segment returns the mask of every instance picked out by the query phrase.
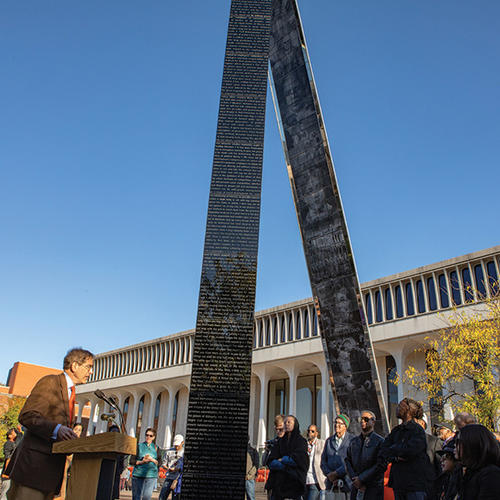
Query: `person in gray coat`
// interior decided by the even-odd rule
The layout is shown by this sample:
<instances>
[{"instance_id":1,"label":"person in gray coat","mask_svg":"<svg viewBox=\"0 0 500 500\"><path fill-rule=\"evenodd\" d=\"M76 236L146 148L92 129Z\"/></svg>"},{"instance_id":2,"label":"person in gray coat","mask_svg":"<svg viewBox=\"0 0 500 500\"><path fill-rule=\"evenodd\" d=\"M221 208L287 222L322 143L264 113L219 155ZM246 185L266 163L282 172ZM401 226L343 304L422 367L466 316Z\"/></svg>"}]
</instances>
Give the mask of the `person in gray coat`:
<instances>
[{"instance_id":1,"label":"person in gray coat","mask_svg":"<svg viewBox=\"0 0 500 500\"><path fill-rule=\"evenodd\" d=\"M377 460L381 445L384 441L383 437L374 432L376 418L374 413L368 410L364 410L361 414L361 434L352 440L347 451L347 456L345 460L348 473L353 481L353 485L351 491L351 500L356 500L358 492L362 492L363 500L383 500L384 496L384 485L383 487L384 474L382 470L378 470L377 465Z\"/></svg>"}]
</instances>

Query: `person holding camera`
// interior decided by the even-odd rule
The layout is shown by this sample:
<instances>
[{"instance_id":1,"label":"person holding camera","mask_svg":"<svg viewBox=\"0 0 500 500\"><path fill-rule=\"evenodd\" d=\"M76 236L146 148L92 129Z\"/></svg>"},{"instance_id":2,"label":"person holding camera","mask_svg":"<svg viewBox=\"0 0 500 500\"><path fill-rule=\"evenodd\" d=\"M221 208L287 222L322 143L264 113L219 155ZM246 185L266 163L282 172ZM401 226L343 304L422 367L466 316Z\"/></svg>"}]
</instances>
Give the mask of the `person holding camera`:
<instances>
[{"instance_id":1,"label":"person holding camera","mask_svg":"<svg viewBox=\"0 0 500 500\"><path fill-rule=\"evenodd\" d=\"M132 496L133 500L151 500L152 493L158 476L158 464L161 463L161 454L159 449L154 442L156 436L156 432L153 428L148 428L145 433L145 442L138 443L136 456L131 457L130 463L134 466L132 477Z\"/></svg>"}]
</instances>

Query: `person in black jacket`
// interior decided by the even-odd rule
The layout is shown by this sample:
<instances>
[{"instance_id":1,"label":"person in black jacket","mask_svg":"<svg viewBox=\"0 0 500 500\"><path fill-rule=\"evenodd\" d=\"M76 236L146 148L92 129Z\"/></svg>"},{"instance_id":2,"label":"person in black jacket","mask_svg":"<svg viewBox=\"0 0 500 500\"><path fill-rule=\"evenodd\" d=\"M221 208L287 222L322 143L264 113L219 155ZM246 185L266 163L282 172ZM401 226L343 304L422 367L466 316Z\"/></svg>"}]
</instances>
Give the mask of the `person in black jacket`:
<instances>
[{"instance_id":1,"label":"person in black jacket","mask_svg":"<svg viewBox=\"0 0 500 500\"><path fill-rule=\"evenodd\" d=\"M306 477L309 464L308 448L306 439L300 435L299 423L295 416L288 415L285 420L285 435L279 439L272 449L269 456L268 461L270 472L266 487L267 490L272 490L272 500L278 500L289 499L300 500L305 491Z\"/></svg>"},{"instance_id":2,"label":"person in black jacket","mask_svg":"<svg viewBox=\"0 0 500 500\"><path fill-rule=\"evenodd\" d=\"M423 414L422 404L409 398L405 398L398 404L396 416L403 421L391 431L381 446L377 466L377 471L385 471L388 462L392 463L388 485L394 489L395 500L425 500L429 486L429 481L426 472L431 466L426 452L427 446L425 433L421 426L415 422L415 418L422 418Z\"/></svg>"},{"instance_id":3,"label":"person in black jacket","mask_svg":"<svg viewBox=\"0 0 500 500\"><path fill-rule=\"evenodd\" d=\"M437 453L441 458L441 462L442 470L435 482L435 489L438 499L443 500L454 500L458 493L458 489L462 476L462 464L455 458L455 448L454 443L443 445L443 450L439 450Z\"/></svg>"},{"instance_id":4,"label":"person in black jacket","mask_svg":"<svg viewBox=\"0 0 500 500\"><path fill-rule=\"evenodd\" d=\"M366 410L361 413L361 434L355 437L350 443L345 461L348 472L353 482L353 486L351 492L351 500L356 500L359 491L363 492L363 500L383 500L384 496L384 491L383 480L384 472L377 468L377 459L381 446L384 441L383 437L374 432L376 418L373 412Z\"/></svg>"},{"instance_id":5,"label":"person in black jacket","mask_svg":"<svg viewBox=\"0 0 500 500\"><path fill-rule=\"evenodd\" d=\"M461 429L455 441L457 457L465 468L465 472L462 483L459 487L459 500L497 500L500 495L500 448L492 433L485 427L479 424L469 424Z\"/></svg>"}]
</instances>

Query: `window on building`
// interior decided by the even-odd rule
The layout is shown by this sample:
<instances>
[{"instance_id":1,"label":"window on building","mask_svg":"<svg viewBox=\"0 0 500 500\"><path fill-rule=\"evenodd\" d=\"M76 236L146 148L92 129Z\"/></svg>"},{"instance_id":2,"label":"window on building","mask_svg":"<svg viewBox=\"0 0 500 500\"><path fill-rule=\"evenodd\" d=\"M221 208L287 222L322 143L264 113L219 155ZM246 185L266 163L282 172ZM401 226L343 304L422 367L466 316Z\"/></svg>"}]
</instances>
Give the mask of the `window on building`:
<instances>
[{"instance_id":1,"label":"window on building","mask_svg":"<svg viewBox=\"0 0 500 500\"><path fill-rule=\"evenodd\" d=\"M288 412L289 392L289 380L287 377L286 379L272 380L268 382L268 403L267 426L271 434L274 429L274 417L279 414L284 414L285 416Z\"/></svg>"},{"instance_id":2,"label":"window on building","mask_svg":"<svg viewBox=\"0 0 500 500\"><path fill-rule=\"evenodd\" d=\"M281 315L281 327L280 338L282 343L286 342L286 338L285 321L285 314Z\"/></svg>"},{"instance_id":3,"label":"window on building","mask_svg":"<svg viewBox=\"0 0 500 500\"><path fill-rule=\"evenodd\" d=\"M440 274L438 278L439 285L439 289L440 303L442 308L446 308L449 307L449 299L447 287L446 278L444 274Z\"/></svg>"},{"instance_id":4,"label":"window on building","mask_svg":"<svg viewBox=\"0 0 500 500\"><path fill-rule=\"evenodd\" d=\"M429 309L432 311L437 309L437 300L435 287L434 278L430 276L427 280L428 297L429 305Z\"/></svg>"},{"instance_id":5,"label":"window on building","mask_svg":"<svg viewBox=\"0 0 500 500\"><path fill-rule=\"evenodd\" d=\"M289 313L288 318L288 341L292 341L293 339L293 317L292 313Z\"/></svg>"},{"instance_id":6,"label":"window on building","mask_svg":"<svg viewBox=\"0 0 500 500\"><path fill-rule=\"evenodd\" d=\"M454 306L455 305L461 305L462 302L460 290L460 284L457 272L452 270L449 274L450 285L451 289L451 294Z\"/></svg>"},{"instance_id":7,"label":"window on building","mask_svg":"<svg viewBox=\"0 0 500 500\"><path fill-rule=\"evenodd\" d=\"M499 288L498 277L494 261L489 261L487 264L488 281L490 290L490 294L493 296L498 294L499 292Z\"/></svg>"},{"instance_id":8,"label":"window on building","mask_svg":"<svg viewBox=\"0 0 500 500\"><path fill-rule=\"evenodd\" d=\"M407 315L414 315L415 313L414 302L412 285L411 282L406 284L406 297L407 311Z\"/></svg>"},{"instance_id":9,"label":"window on building","mask_svg":"<svg viewBox=\"0 0 500 500\"><path fill-rule=\"evenodd\" d=\"M156 429L158 429L159 416L160 412L161 400L161 394L159 394L156 399L155 405L154 416L153 428Z\"/></svg>"},{"instance_id":10,"label":"window on building","mask_svg":"<svg viewBox=\"0 0 500 500\"><path fill-rule=\"evenodd\" d=\"M372 324L373 323L372 306L371 301L371 297L370 293L366 293L365 296L365 303L367 318L368 324Z\"/></svg>"},{"instance_id":11,"label":"window on building","mask_svg":"<svg viewBox=\"0 0 500 500\"><path fill-rule=\"evenodd\" d=\"M263 322L265 330L265 338L266 340L265 345L268 346L271 344L271 335L270 328L271 326L269 318L263 321Z\"/></svg>"},{"instance_id":12,"label":"window on building","mask_svg":"<svg viewBox=\"0 0 500 500\"><path fill-rule=\"evenodd\" d=\"M172 422L172 435L175 436L176 432L176 428L178 413L179 399L179 395L180 391L178 391L175 396L174 399L174 404Z\"/></svg>"},{"instance_id":13,"label":"window on building","mask_svg":"<svg viewBox=\"0 0 500 500\"><path fill-rule=\"evenodd\" d=\"M320 374L297 377L296 404L296 417L299 421L300 427L306 429L311 424L317 425L319 427L320 424L321 406L320 398L318 396L321 390L321 376Z\"/></svg>"},{"instance_id":14,"label":"window on building","mask_svg":"<svg viewBox=\"0 0 500 500\"><path fill-rule=\"evenodd\" d=\"M122 411L123 417L124 422L127 423L127 418L129 409L129 405L130 397L127 397L124 402Z\"/></svg>"},{"instance_id":15,"label":"window on building","mask_svg":"<svg viewBox=\"0 0 500 500\"><path fill-rule=\"evenodd\" d=\"M392 320L393 318L393 309L391 291L388 287L385 291L385 296L386 316L386 320Z\"/></svg>"},{"instance_id":16,"label":"window on building","mask_svg":"<svg viewBox=\"0 0 500 500\"><path fill-rule=\"evenodd\" d=\"M425 304L424 292L422 280L418 280L416 284L417 288L417 297L418 311L419 313L423 313L426 311Z\"/></svg>"},{"instance_id":17,"label":"window on building","mask_svg":"<svg viewBox=\"0 0 500 500\"><path fill-rule=\"evenodd\" d=\"M473 302L474 298L473 290L473 286L472 282L469 268L467 267L462 270L462 280L464 288L464 290L465 302L468 303Z\"/></svg>"},{"instance_id":18,"label":"window on building","mask_svg":"<svg viewBox=\"0 0 500 500\"><path fill-rule=\"evenodd\" d=\"M480 298L484 298L486 295L486 288L485 284L484 275L481 264L477 264L474 268L474 272L476 285L476 289Z\"/></svg>"},{"instance_id":19,"label":"window on building","mask_svg":"<svg viewBox=\"0 0 500 500\"><path fill-rule=\"evenodd\" d=\"M306 338L310 337L309 315L309 313L308 309L305 309L304 314L304 337Z\"/></svg>"},{"instance_id":20,"label":"window on building","mask_svg":"<svg viewBox=\"0 0 500 500\"><path fill-rule=\"evenodd\" d=\"M277 318L278 317L274 316L272 321L273 329L273 343L274 345L278 344L278 331L277 322Z\"/></svg>"},{"instance_id":21,"label":"window on building","mask_svg":"<svg viewBox=\"0 0 500 500\"><path fill-rule=\"evenodd\" d=\"M296 340L301 339L302 337L302 328L300 315L300 311L297 311L295 315L296 327Z\"/></svg>"},{"instance_id":22,"label":"window on building","mask_svg":"<svg viewBox=\"0 0 500 500\"><path fill-rule=\"evenodd\" d=\"M319 333L318 328L318 318L315 310L313 313L313 319L314 317L313 324L313 336L318 336Z\"/></svg>"},{"instance_id":23,"label":"window on building","mask_svg":"<svg viewBox=\"0 0 500 500\"><path fill-rule=\"evenodd\" d=\"M140 435L142 426L143 415L144 411L144 407L145 395L143 395L140 400L139 402L137 415L137 419L135 433L137 439L140 439Z\"/></svg>"},{"instance_id":24,"label":"window on building","mask_svg":"<svg viewBox=\"0 0 500 500\"><path fill-rule=\"evenodd\" d=\"M380 291L377 290L375 294L375 298L376 318L376 322L383 322L382 304Z\"/></svg>"},{"instance_id":25,"label":"window on building","mask_svg":"<svg viewBox=\"0 0 500 500\"><path fill-rule=\"evenodd\" d=\"M259 340L259 347L263 347L264 343L263 334L263 325L262 320L259 320L257 323L258 332Z\"/></svg>"},{"instance_id":26,"label":"window on building","mask_svg":"<svg viewBox=\"0 0 500 500\"><path fill-rule=\"evenodd\" d=\"M402 294L400 285L395 286L395 291L396 311L396 315L399 319L400 318L404 316L403 303Z\"/></svg>"}]
</instances>

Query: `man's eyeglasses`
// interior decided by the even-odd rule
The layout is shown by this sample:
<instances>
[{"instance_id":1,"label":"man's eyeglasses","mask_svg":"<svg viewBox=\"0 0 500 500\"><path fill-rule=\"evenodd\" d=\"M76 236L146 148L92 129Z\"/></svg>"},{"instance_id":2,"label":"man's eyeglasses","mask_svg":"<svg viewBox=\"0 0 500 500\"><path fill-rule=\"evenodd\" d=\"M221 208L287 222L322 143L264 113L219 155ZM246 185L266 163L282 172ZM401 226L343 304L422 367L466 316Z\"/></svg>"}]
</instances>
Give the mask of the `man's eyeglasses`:
<instances>
[{"instance_id":1,"label":"man's eyeglasses","mask_svg":"<svg viewBox=\"0 0 500 500\"><path fill-rule=\"evenodd\" d=\"M93 367L93 365L83 364L79 365L86 369L86 371L91 371Z\"/></svg>"},{"instance_id":2,"label":"man's eyeglasses","mask_svg":"<svg viewBox=\"0 0 500 500\"><path fill-rule=\"evenodd\" d=\"M372 420L372 417L362 417L361 416L360 421L366 422L370 422L368 421Z\"/></svg>"},{"instance_id":3,"label":"man's eyeglasses","mask_svg":"<svg viewBox=\"0 0 500 500\"><path fill-rule=\"evenodd\" d=\"M145 434L146 437L155 437L154 434Z\"/></svg>"}]
</instances>

